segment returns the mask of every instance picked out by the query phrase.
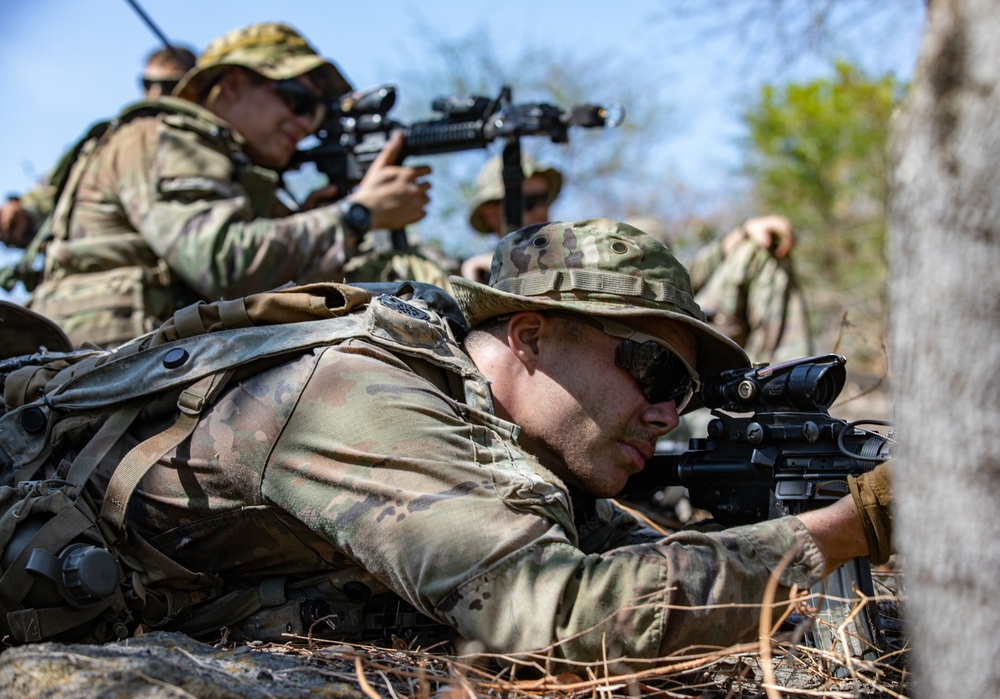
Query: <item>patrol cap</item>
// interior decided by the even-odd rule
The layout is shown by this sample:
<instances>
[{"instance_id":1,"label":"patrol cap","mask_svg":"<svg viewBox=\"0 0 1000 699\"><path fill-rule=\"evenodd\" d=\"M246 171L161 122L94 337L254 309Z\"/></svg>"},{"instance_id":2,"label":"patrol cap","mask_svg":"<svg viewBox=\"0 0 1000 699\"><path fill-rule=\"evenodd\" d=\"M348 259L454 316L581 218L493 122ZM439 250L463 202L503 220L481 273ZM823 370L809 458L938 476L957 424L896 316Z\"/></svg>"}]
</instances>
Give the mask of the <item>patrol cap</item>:
<instances>
[{"instance_id":1,"label":"patrol cap","mask_svg":"<svg viewBox=\"0 0 1000 699\"><path fill-rule=\"evenodd\" d=\"M70 352L75 348L67 335L54 321L21 305L0 299L0 337L4 338L0 346L0 360L38 352L43 348L52 352Z\"/></svg>"},{"instance_id":2,"label":"patrol cap","mask_svg":"<svg viewBox=\"0 0 1000 699\"><path fill-rule=\"evenodd\" d=\"M558 310L624 319L629 317L662 318L684 324L697 339L697 371L703 376L713 375L728 369L751 366L748 357L739 345L707 324L705 316L692 296L688 272L665 245L635 227L607 219L592 219L576 222L551 222L525 227L501 239L494 254L489 286L458 277L450 277L453 293L472 328L492 318L516 312Z\"/></svg>"},{"instance_id":3,"label":"patrol cap","mask_svg":"<svg viewBox=\"0 0 1000 699\"><path fill-rule=\"evenodd\" d=\"M470 225L476 230L482 233L493 232L482 216L482 207L486 202L502 200L504 195L503 176L503 164L501 156L494 156L484 165L477 176L474 195L470 207ZM563 179L562 175L558 170L540 165L530 156L525 154L521 157L525 181L535 175L543 177L548 182L549 196L546 203L551 204L557 197L561 190Z\"/></svg>"},{"instance_id":4,"label":"patrol cap","mask_svg":"<svg viewBox=\"0 0 1000 699\"><path fill-rule=\"evenodd\" d=\"M322 92L324 98L331 101L352 89L350 84L333 63L319 56L303 36L290 26L280 23L259 23L232 31L211 42L199 57L194 68L187 73L175 90L175 95L194 101L202 99L221 71L230 66L244 67L272 80L290 79L309 73Z\"/></svg>"}]
</instances>

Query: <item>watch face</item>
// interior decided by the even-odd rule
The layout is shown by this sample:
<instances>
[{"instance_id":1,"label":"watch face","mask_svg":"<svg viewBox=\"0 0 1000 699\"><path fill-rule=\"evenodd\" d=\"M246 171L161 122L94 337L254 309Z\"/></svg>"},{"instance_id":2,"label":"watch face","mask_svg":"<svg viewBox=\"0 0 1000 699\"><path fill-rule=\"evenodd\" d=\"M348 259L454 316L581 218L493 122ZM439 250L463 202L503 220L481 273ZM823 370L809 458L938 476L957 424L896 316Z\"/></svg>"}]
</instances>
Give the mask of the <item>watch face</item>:
<instances>
[{"instance_id":1,"label":"watch face","mask_svg":"<svg viewBox=\"0 0 1000 699\"><path fill-rule=\"evenodd\" d=\"M360 232L367 232L371 225L371 214L365 206L356 202L350 202L346 208L345 212L345 217L347 222L350 227Z\"/></svg>"}]
</instances>

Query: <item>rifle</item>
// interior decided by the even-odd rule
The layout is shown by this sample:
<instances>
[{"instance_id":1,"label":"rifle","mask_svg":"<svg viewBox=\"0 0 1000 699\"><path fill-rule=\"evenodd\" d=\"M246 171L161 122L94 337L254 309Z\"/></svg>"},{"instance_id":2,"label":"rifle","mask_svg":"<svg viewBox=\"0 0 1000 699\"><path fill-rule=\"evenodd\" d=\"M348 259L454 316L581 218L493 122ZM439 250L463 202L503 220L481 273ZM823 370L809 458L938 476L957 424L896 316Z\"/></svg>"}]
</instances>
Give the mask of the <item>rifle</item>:
<instances>
[{"instance_id":1,"label":"rifle","mask_svg":"<svg viewBox=\"0 0 1000 699\"><path fill-rule=\"evenodd\" d=\"M861 425L888 425L876 420L849 422L830 416L827 410L842 390L846 378L845 357L835 354L798 359L761 368L731 370L703 379L698 396L715 418L709 424L707 437L692 438L685 453L656 453L641 472L630 478L623 493L635 499L670 485L686 486L691 504L712 514L718 524L729 526L748 524L821 507L848 494L846 477L862 475L890 457L891 437L863 429ZM868 559L857 558L837 570L812 590L821 595L817 622L806 633L813 646L826 649L845 642L844 653L871 660L878 657L885 644L877 605L871 602L856 610L852 601L859 589L868 599L875 595Z\"/></svg>"},{"instance_id":2,"label":"rifle","mask_svg":"<svg viewBox=\"0 0 1000 699\"><path fill-rule=\"evenodd\" d=\"M730 370L702 380L699 396L715 417L708 426L708 437L691 439L688 452L655 454L643 471L630 478L625 491L639 494L665 485L682 485L688 488L692 504L711 513L724 527L746 524L818 508L847 494L846 478L863 474L890 457L891 439L875 432L860 429L859 425L886 425L882 421L868 420L850 423L830 416L827 410L839 394L846 380L845 357L830 354L798 359L760 368ZM753 412L749 417L727 414Z\"/></svg>"},{"instance_id":3,"label":"rifle","mask_svg":"<svg viewBox=\"0 0 1000 699\"><path fill-rule=\"evenodd\" d=\"M411 156L432 155L484 148L498 138L504 141L505 220L515 227L521 227L521 187L524 177L521 165L520 140L521 136L546 136L556 143L566 143L570 126L589 128L616 127L624 120L624 110L619 104L606 108L594 105L577 105L568 110L546 103L512 103L510 86L503 87L496 99L479 96L452 96L438 98L432 102L432 108L440 117L406 125L387 116L396 101L396 88L389 84L344 95L328 106L325 118L317 132L319 143L298 151L288 166L293 170L310 161L334 184L341 196L348 194L360 181L395 129L402 129L404 142L401 160ZM404 250L408 247L404 231L393 231L394 248Z\"/></svg>"}]
</instances>

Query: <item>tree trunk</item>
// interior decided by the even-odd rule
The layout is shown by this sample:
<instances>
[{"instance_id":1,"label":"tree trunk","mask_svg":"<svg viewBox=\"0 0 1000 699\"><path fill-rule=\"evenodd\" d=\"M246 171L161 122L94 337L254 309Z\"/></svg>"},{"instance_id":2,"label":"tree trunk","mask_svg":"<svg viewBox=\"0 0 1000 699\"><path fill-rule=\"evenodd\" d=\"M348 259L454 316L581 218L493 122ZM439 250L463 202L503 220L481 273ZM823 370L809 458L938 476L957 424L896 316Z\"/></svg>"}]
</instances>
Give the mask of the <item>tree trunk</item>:
<instances>
[{"instance_id":1,"label":"tree trunk","mask_svg":"<svg viewBox=\"0 0 1000 699\"><path fill-rule=\"evenodd\" d=\"M1000 697L1000 434L1000 184L1000 8L994 0L933 0L912 95L894 133L890 234L892 320L890 342L900 451L895 473L897 503L896 543L905 561L909 618L917 697Z\"/></svg>"}]
</instances>

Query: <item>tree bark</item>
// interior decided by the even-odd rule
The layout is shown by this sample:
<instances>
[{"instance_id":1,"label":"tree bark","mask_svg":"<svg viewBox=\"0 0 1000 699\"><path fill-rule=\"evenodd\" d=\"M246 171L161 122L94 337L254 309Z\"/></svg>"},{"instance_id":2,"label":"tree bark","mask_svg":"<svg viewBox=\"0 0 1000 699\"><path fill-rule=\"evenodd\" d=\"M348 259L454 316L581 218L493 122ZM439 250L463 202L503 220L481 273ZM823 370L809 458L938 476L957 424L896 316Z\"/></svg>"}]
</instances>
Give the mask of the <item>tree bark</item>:
<instances>
[{"instance_id":1,"label":"tree bark","mask_svg":"<svg viewBox=\"0 0 1000 699\"><path fill-rule=\"evenodd\" d=\"M908 105L897 122L892 151L892 191L890 209L891 321L890 352L894 377L897 432L902 443L895 473L897 499L896 542L905 564L916 693L918 697L1000 697L1000 597L1000 469L1000 130L1000 8L994 0L932 0L919 66Z\"/></svg>"}]
</instances>

